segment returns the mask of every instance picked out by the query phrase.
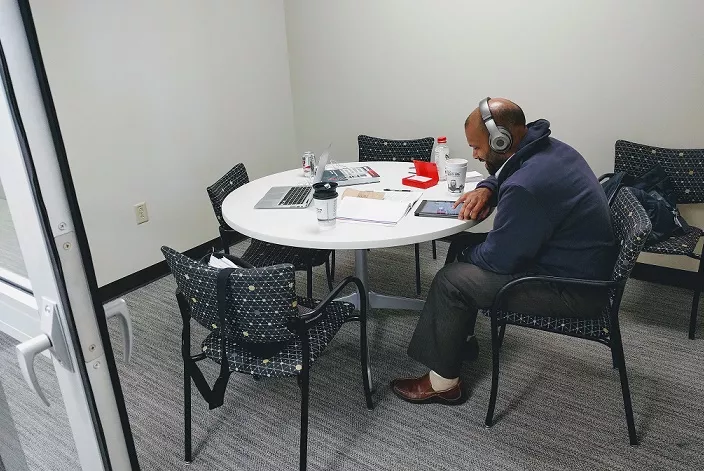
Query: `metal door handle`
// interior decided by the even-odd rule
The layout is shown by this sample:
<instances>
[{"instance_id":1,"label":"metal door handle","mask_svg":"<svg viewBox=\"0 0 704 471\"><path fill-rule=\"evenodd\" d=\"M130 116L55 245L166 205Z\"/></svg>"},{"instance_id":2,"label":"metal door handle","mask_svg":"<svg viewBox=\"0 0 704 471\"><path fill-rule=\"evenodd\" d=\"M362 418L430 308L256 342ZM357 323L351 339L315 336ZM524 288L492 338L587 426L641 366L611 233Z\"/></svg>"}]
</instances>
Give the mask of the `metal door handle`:
<instances>
[{"instance_id":1,"label":"metal door handle","mask_svg":"<svg viewBox=\"0 0 704 471\"><path fill-rule=\"evenodd\" d=\"M73 365L64 334L56 303L46 298L42 298L42 308L40 312L40 335L16 346L17 357L22 374L30 389L49 407L49 403L39 385L34 368L34 358L39 354L48 350L59 365L68 371L73 372Z\"/></svg>"},{"instance_id":2,"label":"metal door handle","mask_svg":"<svg viewBox=\"0 0 704 471\"><path fill-rule=\"evenodd\" d=\"M34 367L34 360L37 355L48 350L61 366L68 370L73 371L71 361L55 303L44 298L41 312L40 326L42 334L16 346L16 352L21 372L25 381L32 391L48 406L50 405L39 384ZM124 341L124 359L127 364L131 357L133 341L132 325L128 308L124 300L120 298L109 303L104 306L106 320L115 317L120 318Z\"/></svg>"},{"instance_id":3,"label":"metal door handle","mask_svg":"<svg viewBox=\"0 0 704 471\"><path fill-rule=\"evenodd\" d=\"M124 299L120 298L103 305L105 311L106 319L110 319L116 317L120 320L120 324L122 329L123 339L123 350L125 363L128 364L131 358L133 343L133 334L130 314Z\"/></svg>"},{"instance_id":4,"label":"metal door handle","mask_svg":"<svg viewBox=\"0 0 704 471\"><path fill-rule=\"evenodd\" d=\"M50 405L41 388L38 382L34 368L34 360L35 356L51 348L52 344L50 339L45 333L31 339L16 346L16 351L20 369L25 381L33 392L48 406Z\"/></svg>"}]
</instances>

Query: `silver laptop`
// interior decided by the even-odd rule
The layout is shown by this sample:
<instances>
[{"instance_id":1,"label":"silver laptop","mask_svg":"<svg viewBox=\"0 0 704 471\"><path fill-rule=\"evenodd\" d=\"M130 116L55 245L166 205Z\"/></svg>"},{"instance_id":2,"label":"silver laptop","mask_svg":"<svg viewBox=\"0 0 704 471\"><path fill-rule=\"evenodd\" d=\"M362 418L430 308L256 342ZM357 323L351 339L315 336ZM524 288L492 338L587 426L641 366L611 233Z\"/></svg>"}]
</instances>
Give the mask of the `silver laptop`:
<instances>
[{"instance_id":1,"label":"silver laptop","mask_svg":"<svg viewBox=\"0 0 704 471\"><path fill-rule=\"evenodd\" d=\"M274 209L297 208L307 208L313 199L313 190L312 186L304 185L299 186L282 186L272 187L254 207L256 209ZM328 163L331 143L326 150L320 156L313 181L313 183L317 183L321 181L327 163Z\"/></svg>"}]
</instances>

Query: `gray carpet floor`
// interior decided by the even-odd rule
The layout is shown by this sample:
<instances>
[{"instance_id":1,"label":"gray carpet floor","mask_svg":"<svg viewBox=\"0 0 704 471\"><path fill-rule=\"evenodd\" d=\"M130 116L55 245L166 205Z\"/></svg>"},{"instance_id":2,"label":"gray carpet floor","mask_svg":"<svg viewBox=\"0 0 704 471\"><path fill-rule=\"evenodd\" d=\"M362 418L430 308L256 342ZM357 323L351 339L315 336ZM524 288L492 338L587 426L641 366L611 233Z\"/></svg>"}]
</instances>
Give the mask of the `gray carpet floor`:
<instances>
[{"instance_id":1,"label":"gray carpet floor","mask_svg":"<svg viewBox=\"0 0 704 471\"><path fill-rule=\"evenodd\" d=\"M19 244L6 200L0 197L0 267L4 268L23 277L27 277L27 271L20 251Z\"/></svg>"},{"instance_id":2,"label":"gray carpet floor","mask_svg":"<svg viewBox=\"0 0 704 471\"><path fill-rule=\"evenodd\" d=\"M424 373L425 369L408 358L405 352L419 313L376 309L371 316L369 334L375 391L375 409L369 412L364 404L358 355L358 326L346 324L312 369L309 444L309 470L324 470L627 469L704 469L701 451L704 441L704 378L699 361L704 355L704 340L689 341L686 336L690 292L633 280L628 284L621 310L624 343L640 446L629 447L618 376L611 368L610 352L603 346L581 340L517 328L508 328L502 354L496 425L488 430L483 425L492 377L487 319L478 320L480 359L465 366L461 376L469 392L469 400L461 406L411 405L396 398L387 386L394 377ZM180 361L180 322L172 277L166 277L125 296L134 322L135 348L132 363L126 366L117 352L117 361L140 463L144 470L276 470L297 469L300 395L294 379L256 381L245 375L232 375L224 407L210 411L195 389L192 394L195 462L188 466L183 463L182 368ZM30 469L76 469L57 464L53 448L47 448L30 434L40 419L49 430L65 431L65 415L57 398L50 398L57 406L25 419L29 406L19 407L23 402L38 405L16 378L6 381L6 375L20 375L11 358L9 341L0 337L0 371ZM370 259L371 284L378 292L413 296L413 247L373 250ZM431 260L430 244L421 244L424 295L444 256L446 245L439 242L438 261ZM353 252L337 252L337 279L353 272ZM326 293L322 270L317 270L314 282L318 297ZM117 326L110 326L115 352L121 351L121 334ZM217 376L217 365L203 365L211 382ZM196 327L191 339L198 346L206 332ZM64 443L63 455L71 466L72 445ZM304 277L299 278L298 292L304 292ZM41 381L51 388L51 378L42 376Z\"/></svg>"}]
</instances>

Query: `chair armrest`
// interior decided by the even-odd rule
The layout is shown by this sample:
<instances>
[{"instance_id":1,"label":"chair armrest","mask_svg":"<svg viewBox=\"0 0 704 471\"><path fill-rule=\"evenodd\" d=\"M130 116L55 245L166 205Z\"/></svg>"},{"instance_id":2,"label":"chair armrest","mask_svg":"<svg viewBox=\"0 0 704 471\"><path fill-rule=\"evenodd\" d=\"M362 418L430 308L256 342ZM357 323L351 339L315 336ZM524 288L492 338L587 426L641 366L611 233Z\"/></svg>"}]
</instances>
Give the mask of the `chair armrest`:
<instances>
[{"instance_id":1,"label":"chair armrest","mask_svg":"<svg viewBox=\"0 0 704 471\"><path fill-rule=\"evenodd\" d=\"M513 280L502 287L496 294L491 307L491 317L495 316L503 301L512 289L519 285L531 282L547 282L564 285L591 287L612 288L622 288L626 285L626 280L610 281L592 280L573 278L546 276L527 276Z\"/></svg>"},{"instance_id":2,"label":"chair armrest","mask_svg":"<svg viewBox=\"0 0 704 471\"><path fill-rule=\"evenodd\" d=\"M599 183L600 181L601 183L604 179L609 178L614 176L614 173L607 173L602 175L598 178Z\"/></svg>"},{"instance_id":3,"label":"chair armrest","mask_svg":"<svg viewBox=\"0 0 704 471\"><path fill-rule=\"evenodd\" d=\"M290 322L290 328L298 332L306 331L324 317L326 314L325 308L331 303L348 284L353 283L356 285L360 298L360 311L366 314L367 304L367 295L364 286L359 278L353 276L349 276L344 279L330 292L328 296L317 305L314 310Z\"/></svg>"}]
</instances>

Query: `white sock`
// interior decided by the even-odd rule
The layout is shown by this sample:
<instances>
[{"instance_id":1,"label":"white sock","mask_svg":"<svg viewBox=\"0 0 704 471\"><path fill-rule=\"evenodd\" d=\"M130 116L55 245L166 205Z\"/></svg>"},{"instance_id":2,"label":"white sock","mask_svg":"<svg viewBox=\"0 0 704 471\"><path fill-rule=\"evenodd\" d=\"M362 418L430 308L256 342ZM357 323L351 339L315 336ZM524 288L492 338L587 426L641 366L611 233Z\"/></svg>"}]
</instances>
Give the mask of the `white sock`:
<instances>
[{"instance_id":1,"label":"white sock","mask_svg":"<svg viewBox=\"0 0 704 471\"><path fill-rule=\"evenodd\" d=\"M449 379L441 376L432 370L429 372L429 377L433 390L438 391L444 391L449 389L453 387L458 384L460 378L453 378Z\"/></svg>"}]
</instances>

